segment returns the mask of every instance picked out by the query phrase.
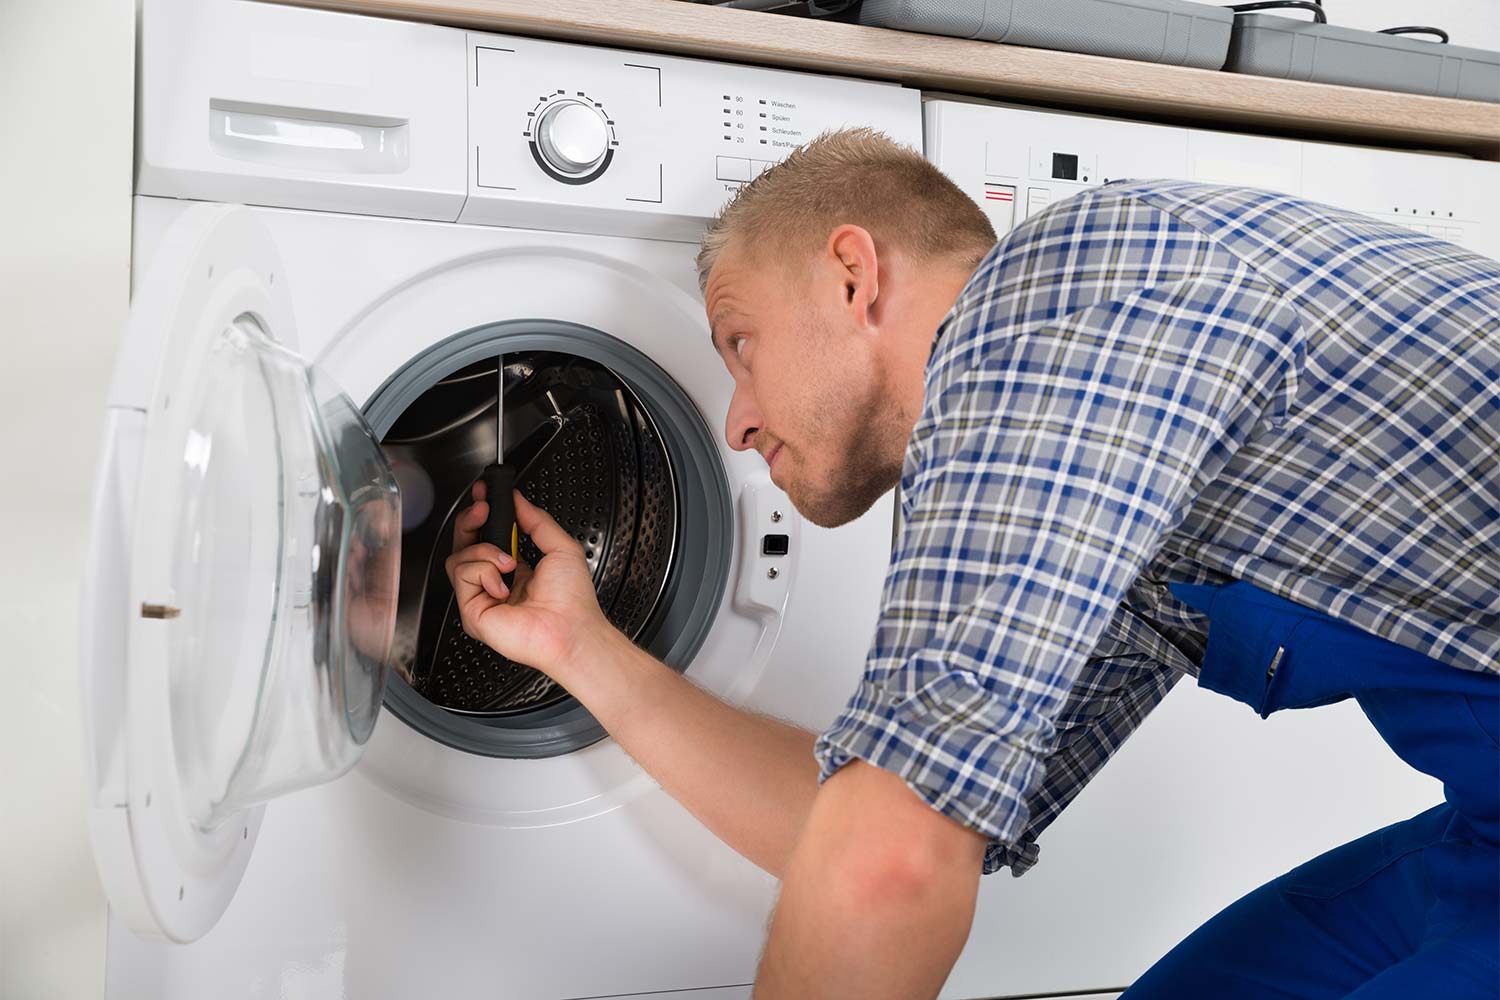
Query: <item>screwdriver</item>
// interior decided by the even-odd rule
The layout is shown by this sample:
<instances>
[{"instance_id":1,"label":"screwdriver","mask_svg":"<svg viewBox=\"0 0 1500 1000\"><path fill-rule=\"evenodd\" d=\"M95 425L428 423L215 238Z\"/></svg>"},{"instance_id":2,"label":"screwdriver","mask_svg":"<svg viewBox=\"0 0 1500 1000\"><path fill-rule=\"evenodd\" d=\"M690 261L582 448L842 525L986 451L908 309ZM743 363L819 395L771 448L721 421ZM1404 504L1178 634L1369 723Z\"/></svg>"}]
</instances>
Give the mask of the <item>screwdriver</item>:
<instances>
[{"instance_id":1,"label":"screwdriver","mask_svg":"<svg viewBox=\"0 0 1500 1000\"><path fill-rule=\"evenodd\" d=\"M504 442L504 389L505 373L504 356L497 357L497 405L496 462L483 470L482 479L486 486L486 497L489 504L488 517L480 532L480 539L510 553L513 559L518 559L518 526L516 522L513 493L517 480L516 469L505 463ZM513 570L501 575L507 588L512 587L515 574Z\"/></svg>"}]
</instances>

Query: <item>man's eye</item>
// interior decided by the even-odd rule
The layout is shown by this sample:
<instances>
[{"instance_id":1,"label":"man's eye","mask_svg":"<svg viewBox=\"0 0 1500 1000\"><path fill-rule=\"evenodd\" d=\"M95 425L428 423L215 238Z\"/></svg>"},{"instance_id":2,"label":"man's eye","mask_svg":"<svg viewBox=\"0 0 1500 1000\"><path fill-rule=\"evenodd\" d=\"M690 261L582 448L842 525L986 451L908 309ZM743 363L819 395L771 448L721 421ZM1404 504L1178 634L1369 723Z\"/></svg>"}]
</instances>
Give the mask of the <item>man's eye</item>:
<instances>
[{"instance_id":1,"label":"man's eye","mask_svg":"<svg viewBox=\"0 0 1500 1000\"><path fill-rule=\"evenodd\" d=\"M742 348L745 340L744 336L736 335L730 338L729 345L731 351L738 357L742 357L743 353Z\"/></svg>"}]
</instances>

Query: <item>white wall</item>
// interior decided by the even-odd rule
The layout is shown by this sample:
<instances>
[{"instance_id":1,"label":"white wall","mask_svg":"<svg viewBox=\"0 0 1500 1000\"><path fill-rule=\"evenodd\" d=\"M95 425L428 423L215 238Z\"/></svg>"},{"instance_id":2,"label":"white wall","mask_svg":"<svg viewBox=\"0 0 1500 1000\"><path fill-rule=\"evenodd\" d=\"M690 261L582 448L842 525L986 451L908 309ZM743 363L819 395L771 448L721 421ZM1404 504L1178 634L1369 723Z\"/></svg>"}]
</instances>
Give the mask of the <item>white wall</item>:
<instances>
[{"instance_id":1,"label":"white wall","mask_svg":"<svg viewBox=\"0 0 1500 1000\"><path fill-rule=\"evenodd\" d=\"M105 389L128 302L134 7L132 0L0 0L0 341L6 350L0 366L0 615L0 724L0 997L10 1000L70 1000L102 996L105 907L89 851L82 811L84 785L76 678L78 590Z\"/></svg>"},{"instance_id":2,"label":"white wall","mask_svg":"<svg viewBox=\"0 0 1500 1000\"><path fill-rule=\"evenodd\" d=\"M1446 29L1452 44L1500 51L1500 0L1322 0L1330 23L1371 30L1410 25L1434 26ZM1287 16L1300 18L1307 16L1295 11L1286 11Z\"/></svg>"}]
</instances>

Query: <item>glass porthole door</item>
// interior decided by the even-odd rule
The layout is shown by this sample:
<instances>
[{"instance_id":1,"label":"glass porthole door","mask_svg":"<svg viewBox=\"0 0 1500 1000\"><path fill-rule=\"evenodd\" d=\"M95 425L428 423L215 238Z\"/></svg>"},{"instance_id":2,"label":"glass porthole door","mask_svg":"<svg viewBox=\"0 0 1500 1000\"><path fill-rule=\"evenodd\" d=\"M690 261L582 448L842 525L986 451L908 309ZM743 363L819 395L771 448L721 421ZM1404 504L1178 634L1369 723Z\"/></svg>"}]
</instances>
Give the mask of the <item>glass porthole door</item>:
<instances>
[{"instance_id":1,"label":"glass porthole door","mask_svg":"<svg viewBox=\"0 0 1500 1000\"><path fill-rule=\"evenodd\" d=\"M93 779L90 818L101 875L116 912L138 933L186 943L206 933L228 906L250 856L264 803L280 795L334 779L357 763L379 715L389 663L397 598L401 520L399 494L388 463L358 409L325 375L297 355L290 296L271 237L247 209L205 205L186 212L165 236L133 304L117 382L149 369L153 385L144 408L112 408L110 431L135 440L135 455L107 443L91 550L95 566L112 550L129 562L119 587L86 593L84 631L119 626L125 645L112 656L96 642L84 659L83 683ZM110 504L131 507L129 523L111 521ZM110 530L128 530L128 540L108 538Z\"/></svg>"}]
</instances>

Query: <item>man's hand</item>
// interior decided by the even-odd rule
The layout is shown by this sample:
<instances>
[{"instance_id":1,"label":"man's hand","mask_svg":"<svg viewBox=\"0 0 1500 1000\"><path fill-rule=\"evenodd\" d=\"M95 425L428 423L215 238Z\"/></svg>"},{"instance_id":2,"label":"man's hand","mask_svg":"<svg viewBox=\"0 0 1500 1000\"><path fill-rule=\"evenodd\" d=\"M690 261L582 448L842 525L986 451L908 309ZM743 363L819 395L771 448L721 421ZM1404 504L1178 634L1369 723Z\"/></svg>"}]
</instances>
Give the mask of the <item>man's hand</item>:
<instances>
[{"instance_id":1,"label":"man's hand","mask_svg":"<svg viewBox=\"0 0 1500 1000\"><path fill-rule=\"evenodd\" d=\"M489 512L483 481L474 484L475 503L455 520L454 551L444 565L453 586L465 631L510 659L534 667L567 686L563 674L578 660L579 654L615 631L600 609L591 574L581 546L550 516L527 501L518 490L514 493L517 522L544 556L533 571L493 545L475 542ZM514 593L502 581L502 574L515 569Z\"/></svg>"},{"instance_id":2,"label":"man's hand","mask_svg":"<svg viewBox=\"0 0 1500 1000\"><path fill-rule=\"evenodd\" d=\"M517 520L544 555L534 572L491 545L474 543L489 512L482 482L475 487L476 503L456 518L453 554L446 563L466 631L510 658L542 670L563 685L664 788L734 849L774 874L782 873L816 794L818 767L812 755L814 735L783 722L729 706L631 643L601 612L581 547L551 517L515 494ZM515 593L507 591L500 574L516 568Z\"/></svg>"},{"instance_id":3,"label":"man's hand","mask_svg":"<svg viewBox=\"0 0 1500 1000\"><path fill-rule=\"evenodd\" d=\"M380 493L352 509L353 525L346 553L344 584L345 618L347 633L357 651L374 664L384 663L389 657L394 629L399 579L401 530L399 506L390 494Z\"/></svg>"}]
</instances>

